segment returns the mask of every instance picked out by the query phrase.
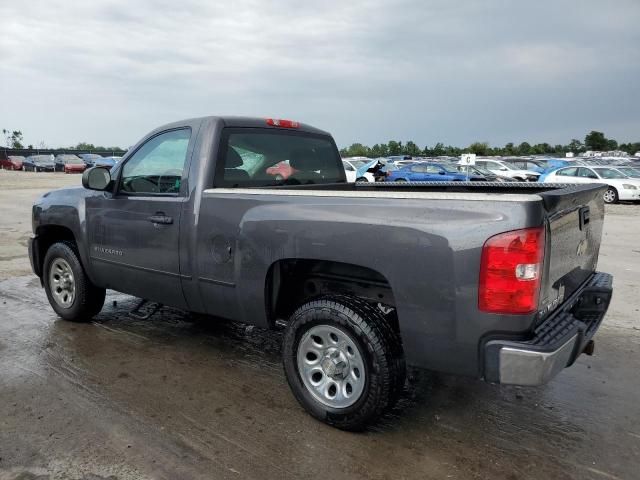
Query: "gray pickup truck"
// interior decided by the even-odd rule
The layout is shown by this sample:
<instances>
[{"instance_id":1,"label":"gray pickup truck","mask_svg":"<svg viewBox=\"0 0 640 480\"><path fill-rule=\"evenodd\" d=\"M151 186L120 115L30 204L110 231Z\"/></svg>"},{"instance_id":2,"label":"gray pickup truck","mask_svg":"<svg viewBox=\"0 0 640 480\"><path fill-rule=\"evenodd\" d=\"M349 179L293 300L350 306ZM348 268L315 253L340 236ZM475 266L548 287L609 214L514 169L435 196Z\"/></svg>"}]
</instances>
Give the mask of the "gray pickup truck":
<instances>
[{"instance_id":1,"label":"gray pickup truck","mask_svg":"<svg viewBox=\"0 0 640 480\"><path fill-rule=\"evenodd\" d=\"M97 167L85 171L82 187L49 191L33 207L33 236L28 246L31 262L57 315L70 321L88 321L102 309L106 289L116 290L145 300L209 316L213 322L228 319L268 328L283 328L283 368L295 397L310 414L333 426L350 430L363 429L393 405L404 387L406 364L443 372L478 377L497 384L542 385L584 352L593 353L593 337L608 308L612 290L612 276L595 272L604 219L603 186L488 183L348 184L336 145L329 133L288 120L223 117L206 117L168 124L148 134L112 169ZM267 168L288 161L287 175L271 176Z\"/></svg>"}]
</instances>

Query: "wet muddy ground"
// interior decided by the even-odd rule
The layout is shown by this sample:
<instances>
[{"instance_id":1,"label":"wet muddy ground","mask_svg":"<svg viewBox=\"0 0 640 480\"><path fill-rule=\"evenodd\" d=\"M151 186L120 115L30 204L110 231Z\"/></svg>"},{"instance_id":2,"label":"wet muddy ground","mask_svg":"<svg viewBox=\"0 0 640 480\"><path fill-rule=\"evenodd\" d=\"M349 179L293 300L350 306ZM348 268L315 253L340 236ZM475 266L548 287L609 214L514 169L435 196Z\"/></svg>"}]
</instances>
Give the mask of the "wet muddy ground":
<instances>
[{"instance_id":1,"label":"wet muddy ground","mask_svg":"<svg viewBox=\"0 0 640 480\"><path fill-rule=\"evenodd\" d=\"M375 428L361 435L331 429L306 415L289 392L279 359L280 334L237 324L193 318L183 312L166 309L148 320L131 319L127 314L137 300L109 291L104 311L90 324L71 324L55 317L36 278L30 275L22 241L30 230L29 204L39 193L62 183L78 183L80 178L53 174L30 174L28 185L14 174L0 173L0 480L53 479L319 478L390 479L410 478L433 479L527 479L640 479L640 267L640 205L620 205L609 208L599 269L615 274L615 293L610 312L596 338L596 356L583 356L548 385L540 388L499 387L471 379L413 370L400 405Z\"/></svg>"}]
</instances>

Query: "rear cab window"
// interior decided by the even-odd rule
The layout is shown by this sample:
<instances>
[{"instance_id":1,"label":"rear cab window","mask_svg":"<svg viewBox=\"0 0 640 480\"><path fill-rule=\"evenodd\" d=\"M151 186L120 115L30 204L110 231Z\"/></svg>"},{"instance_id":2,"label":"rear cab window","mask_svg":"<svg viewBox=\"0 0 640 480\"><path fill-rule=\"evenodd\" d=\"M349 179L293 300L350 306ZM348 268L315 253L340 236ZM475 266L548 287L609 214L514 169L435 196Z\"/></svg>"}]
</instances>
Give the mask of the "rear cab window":
<instances>
[{"instance_id":1,"label":"rear cab window","mask_svg":"<svg viewBox=\"0 0 640 480\"><path fill-rule=\"evenodd\" d=\"M284 185L304 185L342 183L346 182L345 170L337 149L331 137L313 133L272 129L239 127L223 129L215 175L215 187L254 187ZM283 162L288 162L289 169L286 176L274 174L270 168Z\"/></svg>"}]
</instances>

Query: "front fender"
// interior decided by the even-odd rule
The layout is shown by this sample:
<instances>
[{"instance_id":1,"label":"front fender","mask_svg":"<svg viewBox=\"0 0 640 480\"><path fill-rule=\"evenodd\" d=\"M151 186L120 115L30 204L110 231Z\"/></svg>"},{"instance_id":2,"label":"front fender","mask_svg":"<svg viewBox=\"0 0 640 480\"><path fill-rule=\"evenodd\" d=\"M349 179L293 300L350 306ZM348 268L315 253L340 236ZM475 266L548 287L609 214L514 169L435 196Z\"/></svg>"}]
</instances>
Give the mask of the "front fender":
<instances>
[{"instance_id":1,"label":"front fender","mask_svg":"<svg viewBox=\"0 0 640 480\"><path fill-rule=\"evenodd\" d=\"M76 244L80 259L90 279L94 280L88 267L89 263L88 245L86 226L86 200L87 196L100 195L104 193L90 191L80 187L72 187L49 192L40 197L33 206L32 221L32 226L36 244L42 246L57 241L56 236L63 228L70 232Z\"/></svg>"}]
</instances>

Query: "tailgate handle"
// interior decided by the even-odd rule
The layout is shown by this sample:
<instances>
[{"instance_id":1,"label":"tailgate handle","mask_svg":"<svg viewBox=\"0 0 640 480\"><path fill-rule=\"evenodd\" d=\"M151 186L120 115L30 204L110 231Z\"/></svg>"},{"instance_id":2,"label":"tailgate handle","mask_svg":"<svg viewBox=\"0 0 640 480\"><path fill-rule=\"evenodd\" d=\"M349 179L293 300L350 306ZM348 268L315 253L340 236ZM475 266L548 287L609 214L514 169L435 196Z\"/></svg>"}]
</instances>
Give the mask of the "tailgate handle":
<instances>
[{"instance_id":1,"label":"tailgate handle","mask_svg":"<svg viewBox=\"0 0 640 480\"><path fill-rule=\"evenodd\" d=\"M584 207L579 210L579 224L580 230L583 230L585 226L589 224L590 218L590 209L587 205L587 207Z\"/></svg>"}]
</instances>

